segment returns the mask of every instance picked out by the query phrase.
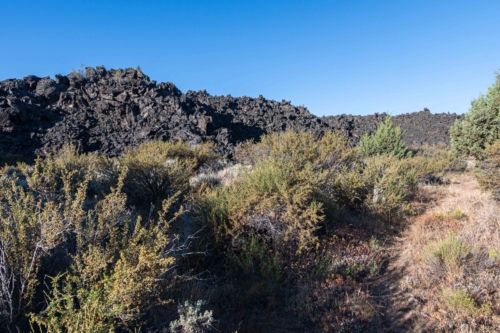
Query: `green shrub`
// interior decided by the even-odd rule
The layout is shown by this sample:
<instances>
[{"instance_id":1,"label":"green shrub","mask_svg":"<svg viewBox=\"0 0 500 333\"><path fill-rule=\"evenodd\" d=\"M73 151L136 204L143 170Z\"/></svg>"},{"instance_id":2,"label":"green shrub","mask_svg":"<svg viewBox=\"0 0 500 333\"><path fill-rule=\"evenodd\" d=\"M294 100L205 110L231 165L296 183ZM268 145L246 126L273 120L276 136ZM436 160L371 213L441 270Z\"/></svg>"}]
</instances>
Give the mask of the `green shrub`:
<instances>
[{"instance_id":1,"label":"green shrub","mask_svg":"<svg viewBox=\"0 0 500 333\"><path fill-rule=\"evenodd\" d=\"M54 162L49 160L45 162L38 160L34 167L21 164L14 174L9 170L0 177L0 284L2 289L0 293L0 322L7 325L13 324L30 308L36 290L39 285L38 275L42 261L52 256L54 250L65 242L72 227L81 224L86 215L81 208L85 201L88 179L78 184L75 183L76 171L58 170L58 176L55 175L57 168ZM61 188L55 188L51 182L55 180L61 184Z\"/></svg>"},{"instance_id":2,"label":"green shrub","mask_svg":"<svg viewBox=\"0 0 500 333\"><path fill-rule=\"evenodd\" d=\"M333 171L337 171L356 162L358 158L356 150L350 148L346 137L338 132L327 132L319 139L315 138L312 133L306 132L286 131L288 132L266 134L261 137L259 143L254 143L250 141L238 146L236 151L235 158L242 163L247 164L255 164L267 157L273 157L287 160L291 160L303 166L307 163L311 163L315 165L317 169Z\"/></svg>"},{"instance_id":3,"label":"green shrub","mask_svg":"<svg viewBox=\"0 0 500 333\"><path fill-rule=\"evenodd\" d=\"M116 329L137 327L141 321L141 317L148 309L168 301L158 297L160 292L164 293L170 282L170 271L176 261L172 255L176 250L167 234L169 222L164 217L164 213L168 211L173 200L165 201L162 212L157 219L151 219L147 225L142 225L140 218L134 221L126 206L126 196L121 192L122 180L119 180L119 186L93 209L86 214L81 209L81 203L73 207L78 215L85 217L81 222L66 226L76 234L75 252L72 256L73 263L69 268L52 278L51 293L46 295L48 302L47 308L38 314L32 313L30 318L32 326L37 327L43 332L111 332Z\"/></svg>"},{"instance_id":4,"label":"green shrub","mask_svg":"<svg viewBox=\"0 0 500 333\"><path fill-rule=\"evenodd\" d=\"M417 170L412 164L412 159L401 160L394 156L374 156L366 159L363 171L363 182L367 192L365 201L365 205L376 212L386 221L391 222L399 218L409 211L408 201L410 197L417 190Z\"/></svg>"},{"instance_id":5,"label":"green shrub","mask_svg":"<svg viewBox=\"0 0 500 333\"><path fill-rule=\"evenodd\" d=\"M400 127L394 127L391 116L387 116L384 123L381 123L374 134L363 136L359 143L358 148L361 154L366 157L381 155L390 155L399 158L404 158L411 157L412 153L411 151L402 140L402 133Z\"/></svg>"},{"instance_id":6,"label":"green shrub","mask_svg":"<svg viewBox=\"0 0 500 333\"><path fill-rule=\"evenodd\" d=\"M275 133L264 135L258 143L248 142L237 147L236 160L246 164L257 164L266 158L279 159L295 168L301 169L307 166L313 168L317 175L311 175L312 178L319 177L315 185L319 194L323 196L321 200L325 206L326 213L331 213L342 208L350 207L360 203L361 198L362 182L360 175L361 161L356 149L350 147L346 137L338 132L327 132L320 139L316 139L311 133L303 132L288 131L283 133Z\"/></svg>"},{"instance_id":7,"label":"green shrub","mask_svg":"<svg viewBox=\"0 0 500 333\"><path fill-rule=\"evenodd\" d=\"M475 169L475 174L476 178L482 187L489 190L492 190L494 196L498 199L500 198L500 139L491 145L487 145L484 154L484 160L478 162Z\"/></svg>"},{"instance_id":8,"label":"green shrub","mask_svg":"<svg viewBox=\"0 0 500 333\"><path fill-rule=\"evenodd\" d=\"M325 174L314 170L314 166L310 163L301 168L294 163L274 157L269 157L254 166L253 170L245 173L229 187L219 187L205 193L201 199L205 206L207 222L214 233L214 239L218 242L222 242L234 249L241 248L241 241L250 239L252 235L257 235L266 240L266 244L276 250L292 253L310 245L316 240L313 233L324 218L322 204L318 200L318 186L325 181Z\"/></svg>"},{"instance_id":9,"label":"green shrub","mask_svg":"<svg viewBox=\"0 0 500 333\"><path fill-rule=\"evenodd\" d=\"M158 204L163 200L171 196L178 191L185 191L189 186L189 179L194 173L199 168L206 163L215 159L215 155L212 153L213 145L208 143L195 147L191 147L187 143L179 142L168 142L153 141L141 144L138 148L130 149L120 160L121 164L128 169L127 176L126 175L124 190L134 203L148 207L151 203Z\"/></svg>"},{"instance_id":10,"label":"green shrub","mask_svg":"<svg viewBox=\"0 0 500 333\"><path fill-rule=\"evenodd\" d=\"M451 315L455 315L455 320L458 321L458 317L462 316L467 318L476 318L480 316L490 314L491 312L491 306L486 301L479 306L476 305L476 301L468 295L467 290L461 288L455 290L451 288L444 288L440 294L440 299L446 302L446 304Z\"/></svg>"},{"instance_id":11,"label":"green shrub","mask_svg":"<svg viewBox=\"0 0 500 333\"><path fill-rule=\"evenodd\" d=\"M470 110L465 115L464 120L456 120L455 124L450 128L451 145L453 153L460 156L473 156L478 159L485 159L485 148L489 145L493 144L500 136L500 73L497 73L496 83L489 88L486 96L480 95L478 99L473 101Z\"/></svg>"}]
</instances>

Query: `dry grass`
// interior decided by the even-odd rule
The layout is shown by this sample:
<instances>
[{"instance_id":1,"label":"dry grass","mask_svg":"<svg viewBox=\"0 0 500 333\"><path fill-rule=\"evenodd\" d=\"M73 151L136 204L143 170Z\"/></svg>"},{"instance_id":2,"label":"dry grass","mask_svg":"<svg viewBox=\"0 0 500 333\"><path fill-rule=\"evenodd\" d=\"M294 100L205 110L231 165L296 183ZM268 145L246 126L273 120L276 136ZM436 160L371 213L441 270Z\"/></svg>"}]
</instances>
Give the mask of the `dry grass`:
<instances>
[{"instance_id":1,"label":"dry grass","mask_svg":"<svg viewBox=\"0 0 500 333\"><path fill-rule=\"evenodd\" d=\"M199 188L203 183L207 183L213 185L218 185L229 186L241 176L245 172L251 170L251 166L247 165L238 164L234 164L226 167L221 170L216 171L204 172L198 174L190 178L189 181L190 185L194 188Z\"/></svg>"},{"instance_id":2,"label":"dry grass","mask_svg":"<svg viewBox=\"0 0 500 333\"><path fill-rule=\"evenodd\" d=\"M500 208L490 194L481 190L476 180L469 173L451 177L449 184L431 190L434 194L434 200L429 204L426 212L417 217L401 241L402 251L398 261L394 264L405 272L400 288L406 292L407 297L419 300L413 309L419 331L466 332L500 332L500 296L498 292L500 288L500 252Z\"/></svg>"}]
</instances>

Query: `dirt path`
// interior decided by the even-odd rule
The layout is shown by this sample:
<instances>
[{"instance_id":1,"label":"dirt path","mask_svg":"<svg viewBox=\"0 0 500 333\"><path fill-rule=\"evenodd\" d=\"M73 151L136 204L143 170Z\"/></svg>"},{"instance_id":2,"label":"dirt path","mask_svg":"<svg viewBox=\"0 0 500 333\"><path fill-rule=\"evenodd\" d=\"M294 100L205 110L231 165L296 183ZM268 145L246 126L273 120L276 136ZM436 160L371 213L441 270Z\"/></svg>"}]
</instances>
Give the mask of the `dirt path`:
<instances>
[{"instance_id":1,"label":"dirt path","mask_svg":"<svg viewBox=\"0 0 500 333\"><path fill-rule=\"evenodd\" d=\"M384 262L379 275L371 284L371 294L375 302L379 304L382 317L383 332L422 332L433 331L434 321L425 310L423 305L427 302L425 293L430 290L412 288L412 281L419 277L426 277L419 270L426 271L419 259L427 237L422 232L421 221L425 220L426 216L434 216L459 209L460 214L470 221L480 225L479 220L488 220L488 207L496 207L489 194L480 190L477 181L469 174L452 176L448 184L436 186L423 186L422 195L412 204L418 213L406 221L406 226L399 236L392 240L383 251ZM448 231L437 226L435 232L444 233ZM468 231L460 227L458 232L464 233ZM442 228L452 228L446 225Z\"/></svg>"}]
</instances>

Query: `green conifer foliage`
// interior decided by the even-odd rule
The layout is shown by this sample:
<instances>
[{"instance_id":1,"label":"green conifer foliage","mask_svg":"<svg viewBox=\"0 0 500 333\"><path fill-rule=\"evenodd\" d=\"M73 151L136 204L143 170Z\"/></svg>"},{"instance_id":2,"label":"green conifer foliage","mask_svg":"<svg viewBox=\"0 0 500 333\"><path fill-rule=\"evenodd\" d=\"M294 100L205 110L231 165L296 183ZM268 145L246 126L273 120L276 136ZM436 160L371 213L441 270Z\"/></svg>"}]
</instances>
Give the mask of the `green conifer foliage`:
<instances>
[{"instance_id":1,"label":"green conifer foliage","mask_svg":"<svg viewBox=\"0 0 500 333\"><path fill-rule=\"evenodd\" d=\"M473 101L470 109L463 120L457 120L450 130L451 141L451 145L453 153L458 156L473 156L479 159L485 159L485 150L486 146L493 144L495 140L500 139L500 73L496 73L497 78L496 82L493 86L489 87L486 96L482 95L476 100Z\"/></svg>"},{"instance_id":2,"label":"green conifer foliage","mask_svg":"<svg viewBox=\"0 0 500 333\"><path fill-rule=\"evenodd\" d=\"M411 151L402 140L402 133L400 127L395 127L390 116L387 116L384 123L380 124L375 133L370 135L363 136L359 144L358 148L361 154L367 157L379 155L384 155L395 156L398 158L404 158L411 157L412 153Z\"/></svg>"}]
</instances>

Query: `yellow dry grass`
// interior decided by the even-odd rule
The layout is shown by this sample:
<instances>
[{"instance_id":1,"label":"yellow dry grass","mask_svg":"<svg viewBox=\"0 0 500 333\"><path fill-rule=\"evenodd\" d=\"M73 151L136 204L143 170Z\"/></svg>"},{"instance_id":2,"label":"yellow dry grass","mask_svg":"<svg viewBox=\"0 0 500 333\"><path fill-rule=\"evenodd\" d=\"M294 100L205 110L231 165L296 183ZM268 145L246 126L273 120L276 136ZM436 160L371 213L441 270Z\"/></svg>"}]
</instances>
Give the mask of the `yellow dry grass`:
<instances>
[{"instance_id":1,"label":"yellow dry grass","mask_svg":"<svg viewBox=\"0 0 500 333\"><path fill-rule=\"evenodd\" d=\"M498 294L500 287L500 211L498 203L492 199L491 194L482 190L473 176L469 174L453 175L446 186L422 188L424 192L430 193L432 198L423 214L419 215L405 233L400 243L402 249L399 257L392 265L403 272L399 287L408 299L416 299L421 300L413 307L412 312L419 326L418 331L467 332L500 332L500 298Z\"/></svg>"}]
</instances>

